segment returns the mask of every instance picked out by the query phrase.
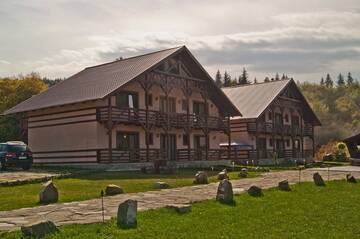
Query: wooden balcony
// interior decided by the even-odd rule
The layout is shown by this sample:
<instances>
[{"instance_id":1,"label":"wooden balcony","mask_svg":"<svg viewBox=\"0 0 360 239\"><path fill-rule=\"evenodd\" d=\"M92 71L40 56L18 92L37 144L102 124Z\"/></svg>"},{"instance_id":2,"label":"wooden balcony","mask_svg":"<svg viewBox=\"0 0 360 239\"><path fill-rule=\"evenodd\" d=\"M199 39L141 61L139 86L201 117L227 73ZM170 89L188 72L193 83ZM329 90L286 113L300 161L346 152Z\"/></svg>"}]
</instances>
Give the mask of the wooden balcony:
<instances>
[{"instance_id":1,"label":"wooden balcony","mask_svg":"<svg viewBox=\"0 0 360 239\"><path fill-rule=\"evenodd\" d=\"M189 114L189 124L187 118L187 114L181 113L168 113L157 111L152 110L148 110L148 121L149 125L153 125L159 127L163 127L168 125L173 128L185 128L189 127L195 129L205 128L206 127L212 130L218 130L223 131L227 129L226 122L221 118L212 116L208 116L206 121L205 117L193 114ZM111 112L111 121L113 122L126 124L145 125L146 123L146 109L124 108L112 107ZM107 107L97 108L97 120L100 122L107 122L109 119L109 111Z\"/></svg>"},{"instance_id":2,"label":"wooden balcony","mask_svg":"<svg viewBox=\"0 0 360 239\"><path fill-rule=\"evenodd\" d=\"M273 133L281 135L282 134L287 135L300 136L301 134L301 127L292 125L285 125L277 124L273 125L272 123L266 122L259 123L251 122L252 123L247 123L247 126L248 132L253 133L259 132L260 133L267 133L271 134ZM311 125L305 125L303 128L303 135L306 136L312 136L313 134L313 126Z\"/></svg>"}]
</instances>

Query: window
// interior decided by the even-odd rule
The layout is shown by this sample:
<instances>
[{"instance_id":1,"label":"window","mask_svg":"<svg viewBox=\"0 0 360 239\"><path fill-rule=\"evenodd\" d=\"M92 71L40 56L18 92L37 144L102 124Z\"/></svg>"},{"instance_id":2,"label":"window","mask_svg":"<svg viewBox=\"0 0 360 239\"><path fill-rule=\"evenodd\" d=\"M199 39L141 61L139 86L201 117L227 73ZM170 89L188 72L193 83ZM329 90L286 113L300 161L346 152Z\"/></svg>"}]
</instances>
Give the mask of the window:
<instances>
[{"instance_id":1,"label":"window","mask_svg":"<svg viewBox=\"0 0 360 239\"><path fill-rule=\"evenodd\" d=\"M187 101L186 100L182 100L182 109L183 111L187 111Z\"/></svg>"},{"instance_id":2,"label":"window","mask_svg":"<svg viewBox=\"0 0 360 239\"><path fill-rule=\"evenodd\" d=\"M205 136L199 135L195 135L194 138L194 148L197 149L205 149L206 147L206 140Z\"/></svg>"},{"instance_id":3,"label":"window","mask_svg":"<svg viewBox=\"0 0 360 239\"><path fill-rule=\"evenodd\" d=\"M272 147L273 147L273 139L271 137L269 140L269 146Z\"/></svg>"},{"instance_id":4,"label":"window","mask_svg":"<svg viewBox=\"0 0 360 239\"><path fill-rule=\"evenodd\" d=\"M120 108L138 108L138 97L136 93L122 92L120 92L116 94L116 106Z\"/></svg>"},{"instance_id":5,"label":"window","mask_svg":"<svg viewBox=\"0 0 360 239\"><path fill-rule=\"evenodd\" d=\"M286 147L290 147L290 140L288 138L286 141Z\"/></svg>"},{"instance_id":6,"label":"window","mask_svg":"<svg viewBox=\"0 0 360 239\"><path fill-rule=\"evenodd\" d=\"M168 105L167 103L166 97L161 97L160 100L160 111L163 112L175 113L176 111L176 99L172 97L169 97L168 100ZM168 109L167 107L168 106Z\"/></svg>"},{"instance_id":7,"label":"window","mask_svg":"<svg viewBox=\"0 0 360 239\"><path fill-rule=\"evenodd\" d=\"M188 145L189 143L189 139L188 135L185 135L184 133L183 138L183 145Z\"/></svg>"},{"instance_id":8,"label":"window","mask_svg":"<svg viewBox=\"0 0 360 239\"><path fill-rule=\"evenodd\" d=\"M119 150L123 150L127 151L137 149L139 148L139 134L136 132L117 132L117 147Z\"/></svg>"},{"instance_id":9,"label":"window","mask_svg":"<svg viewBox=\"0 0 360 239\"><path fill-rule=\"evenodd\" d=\"M153 145L154 141L153 143L153 133L148 133L148 143L149 145Z\"/></svg>"},{"instance_id":10,"label":"window","mask_svg":"<svg viewBox=\"0 0 360 239\"><path fill-rule=\"evenodd\" d=\"M148 106L153 106L153 99L152 94L148 94L147 101L146 103L145 101L145 106L147 102Z\"/></svg>"},{"instance_id":11,"label":"window","mask_svg":"<svg viewBox=\"0 0 360 239\"><path fill-rule=\"evenodd\" d=\"M272 120L272 112L270 110L268 113L268 120Z\"/></svg>"},{"instance_id":12,"label":"window","mask_svg":"<svg viewBox=\"0 0 360 239\"><path fill-rule=\"evenodd\" d=\"M205 103L201 102L193 102L193 113L195 113L197 115L204 115L205 113Z\"/></svg>"},{"instance_id":13,"label":"window","mask_svg":"<svg viewBox=\"0 0 360 239\"><path fill-rule=\"evenodd\" d=\"M285 114L285 122L287 122L288 124L289 120L289 115L287 114Z\"/></svg>"}]
</instances>

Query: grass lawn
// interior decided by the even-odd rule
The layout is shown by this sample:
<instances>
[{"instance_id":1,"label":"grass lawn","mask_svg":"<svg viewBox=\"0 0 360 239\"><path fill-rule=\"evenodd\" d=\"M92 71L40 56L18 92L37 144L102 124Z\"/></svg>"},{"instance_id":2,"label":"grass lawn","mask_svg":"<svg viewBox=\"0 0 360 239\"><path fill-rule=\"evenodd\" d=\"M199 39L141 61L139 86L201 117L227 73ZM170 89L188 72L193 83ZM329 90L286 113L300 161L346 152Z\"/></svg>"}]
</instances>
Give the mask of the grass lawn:
<instances>
[{"instance_id":1,"label":"grass lawn","mask_svg":"<svg viewBox=\"0 0 360 239\"><path fill-rule=\"evenodd\" d=\"M82 173L73 177L53 180L55 184L58 188L59 192L59 201L63 202L80 201L100 197L100 191L105 188L108 184L115 184L123 187L125 193L137 192L141 192L153 190L153 184L158 181L166 181L172 188L191 185L193 184L194 176L198 170L184 169L185 170L180 170L175 174L145 174L138 172L103 172ZM31 184L7 187L0 187L0 211L9 210L26 207L38 206L38 194L41 188L41 183L34 183ZM217 171L208 172L210 182L217 182ZM238 172L229 172L230 178L238 178ZM259 173L249 172L249 177L259 176Z\"/></svg>"},{"instance_id":2,"label":"grass lawn","mask_svg":"<svg viewBox=\"0 0 360 239\"><path fill-rule=\"evenodd\" d=\"M293 186L293 192L283 192L276 189L266 190L262 198L253 198L245 194L236 197L236 206L223 205L212 200L194 204L192 212L188 214L180 215L169 209L165 208L138 213L138 227L134 229L119 229L114 219L104 224L76 225L64 226L60 228L61 232L47 238L76 238L80 239L103 238L154 238L158 239L165 238L360 238L360 228L358 224L360 220L360 206L359 202L360 194L360 184L350 184L343 181L332 181L325 187L317 187L310 183L303 183ZM14 238L21 238L21 232L12 232L1 236L6 239Z\"/></svg>"}]
</instances>

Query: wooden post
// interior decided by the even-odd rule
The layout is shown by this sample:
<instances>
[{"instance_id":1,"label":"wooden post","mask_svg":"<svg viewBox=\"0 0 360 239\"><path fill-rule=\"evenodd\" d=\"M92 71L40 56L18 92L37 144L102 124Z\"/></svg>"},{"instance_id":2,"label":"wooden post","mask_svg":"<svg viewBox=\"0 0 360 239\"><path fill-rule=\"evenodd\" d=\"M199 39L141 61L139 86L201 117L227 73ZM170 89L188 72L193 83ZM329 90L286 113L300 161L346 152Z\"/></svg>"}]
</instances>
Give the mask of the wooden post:
<instances>
[{"instance_id":1,"label":"wooden post","mask_svg":"<svg viewBox=\"0 0 360 239\"><path fill-rule=\"evenodd\" d=\"M300 128L301 132L300 130L301 134L300 132L301 142L301 157L304 158L304 146L303 148L304 144L303 145L304 138L303 133L304 129L303 126L304 128L303 121L303 117L301 113L299 111L300 115L299 113L300 117Z\"/></svg>"},{"instance_id":2,"label":"wooden post","mask_svg":"<svg viewBox=\"0 0 360 239\"><path fill-rule=\"evenodd\" d=\"M208 160L209 148L209 137L208 120L208 103L207 94L206 92L204 96L205 112L205 141L206 145L205 152L205 159Z\"/></svg>"},{"instance_id":3,"label":"wooden post","mask_svg":"<svg viewBox=\"0 0 360 239\"><path fill-rule=\"evenodd\" d=\"M185 88L186 106L186 113L187 123L186 132L188 140L187 151L188 157L188 161L192 160L191 159L191 153L190 134L190 105L189 107L190 101L190 94L188 82L190 80L186 79L185 82Z\"/></svg>"},{"instance_id":4,"label":"wooden post","mask_svg":"<svg viewBox=\"0 0 360 239\"><path fill-rule=\"evenodd\" d=\"M230 118L230 114L228 114L227 119L227 124L228 128L227 126L228 136L228 160L231 160L231 131Z\"/></svg>"},{"instance_id":5,"label":"wooden post","mask_svg":"<svg viewBox=\"0 0 360 239\"><path fill-rule=\"evenodd\" d=\"M313 150L312 149L313 152L312 153L313 159L315 156L315 144L314 129L314 125L312 125L312 140L313 148L312 146Z\"/></svg>"},{"instance_id":6,"label":"wooden post","mask_svg":"<svg viewBox=\"0 0 360 239\"><path fill-rule=\"evenodd\" d=\"M110 95L108 99L108 120L107 124L108 132L108 150L110 164L112 161L112 130L113 126L112 119L112 101L111 103L112 96Z\"/></svg>"},{"instance_id":7,"label":"wooden post","mask_svg":"<svg viewBox=\"0 0 360 239\"><path fill-rule=\"evenodd\" d=\"M149 97L149 93L148 80L148 76L149 75L145 74L145 80L144 84L145 98L146 115L145 128L145 134L146 152L146 160L148 163L149 159L149 118L149 101L148 103Z\"/></svg>"}]
</instances>

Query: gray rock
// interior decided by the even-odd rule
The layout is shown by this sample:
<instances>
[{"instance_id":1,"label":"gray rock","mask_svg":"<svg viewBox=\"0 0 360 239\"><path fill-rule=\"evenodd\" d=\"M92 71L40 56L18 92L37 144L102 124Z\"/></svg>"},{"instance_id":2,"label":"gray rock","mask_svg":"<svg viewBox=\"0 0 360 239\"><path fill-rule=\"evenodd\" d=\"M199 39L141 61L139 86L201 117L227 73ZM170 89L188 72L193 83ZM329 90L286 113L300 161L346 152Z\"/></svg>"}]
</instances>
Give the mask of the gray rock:
<instances>
[{"instance_id":1,"label":"gray rock","mask_svg":"<svg viewBox=\"0 0 360 239\"><path fill-rule=\"evenodd\" d=\"M326 185L323 179L319 173L317 171L315 174L314 172L313 178L315 185L320 186L324 186Z\"/></svg>"},{"instance_id":2,"label":"gray rock","mask_svg":"<svg viewBox=\"0 0 360 239\"><path fill-rule=\"evenodd\" d=\"M192 206L188 204L175 204L171 205L167 205L167 208L174 209L175 209L175 211L181 214L182 214L186 213L191 212Z\"/></svg>"},{"instance_id":3,"label":"gray rock","mask_svg":"<svg viewBox=\"0 0 360 239\"><path fill-rule=\"evenodd\" d=\"M105 194L108 196L110 196L124 193L123 189L120 187L116 185L112 184L111 184L107 186L105 190Z\"/></svg>"},{"instance_id":4,"label":"gray rock","mask_svg":"<svg viewBox=\"0 0 360 239\"><path fill-rule=\"evenodd\" d=\"M239 177L242 178L246 178L248 176L248 172L247 168L242 168L240 172L239 173Z\"/></svg>"},{"instance_id":5,"label":"gray rock","mask_svg":"<svg viewBox=\"0 0 360 239\"><path fill-rule=\"evenodd\" d=\"M223 179L219 184L217 191L217 193L216 200L222 203L224 203L228 204L233 202L233 193L232 186L231 182L227 179Z\"/></svg>"},{"instance_id":6,"label":"gray rock","mask_svg":"<svg viewBox=\"0 0 360 239\"><path fill-rule=\"evenodd\" d=\"M254 185L250 187L247 191L249 195L255 197L259 197L263 195L262 190L260 187L256 186L254 186Z\"/></svg>"},{"instance_id":7,"label":"gray rock","mask_svg":"<svg viewBox=\"0 0 360 239\"><path fill-rule=\"evenodd\" d=\"M227 170L225 169L223 170L219 173L218 172L218 177L217 175L218 180L229 179L227 172Z\"/></svg>"},{"instance_id":8,"label":"gray rock","mask_svg":"<svg viewBox=\"0 0 360 239\"><path fill-rule=\"evenodd\" d=\"M117 223L120 227L125 228L132 228L137 226L137 201L135 200L129 199L119 205L117 215Z\"/></svg>"},{"instance_id":9,"label":"gray rock","mask_svg":"<svg viewBox=\"0 0 360 239\"><path fill-rule=\"evenodd\" d=\"M44 184L39 194L39 202L42 203L54 203L58 201L58 190L52 181L48 181L48 182Z\"/></svg>"},{"instance_id":10,"label":"gray rock","mask_svg":"<svg viewBox=\"0 0 360 239\"><path fill-rule=\"evenodd\" d=\"M153 188L158 189L165 189L170 188L169 184L168 184L165 182L156 182L155 184L154 182Z\"/></svg>"},{"instance_id":11,"label":"gray rock","mask_svg":"<svg viewBox=\"0 0 360 239\"><path fill-rule=\"evenodd\" d=\"M346 181L350 183L357 183L356 178L350 174L347 174L346 177Z\"/></svg>"},{"instance_id":12,"label":"gray rock","mask_svg":"<svg viewBox=\"0 0 360 239\"><path fill-rule=\"evenodd\" d=\"M284 180L278 183L278 188L282 191L291 191L290 185L289 184L287 180Z\"/></svg>"},{"instance_id":13,"label":"gray rock","mask_svg":"<svg viewBox=\"0 0 360 239\"><path fill-rule=\"evenodd\" d=\"M208 178L206 172L202 171L199 171L195 176L195 178L194 183L197 184L208 184Z\"/></svg>"},{"instance_id":14,"label":"gray rock","mask_svg":"<svg viewBox=\"0 0 360 239\"><path fill-rule=\"evenodd\" d=\"M46 236L44 235L55 233L60 231L52 221L39 221L41 222L37 222L24 226L22 226L21 229L22 233L27 237L40 238Z\"/></svg>"}]
</instances>

